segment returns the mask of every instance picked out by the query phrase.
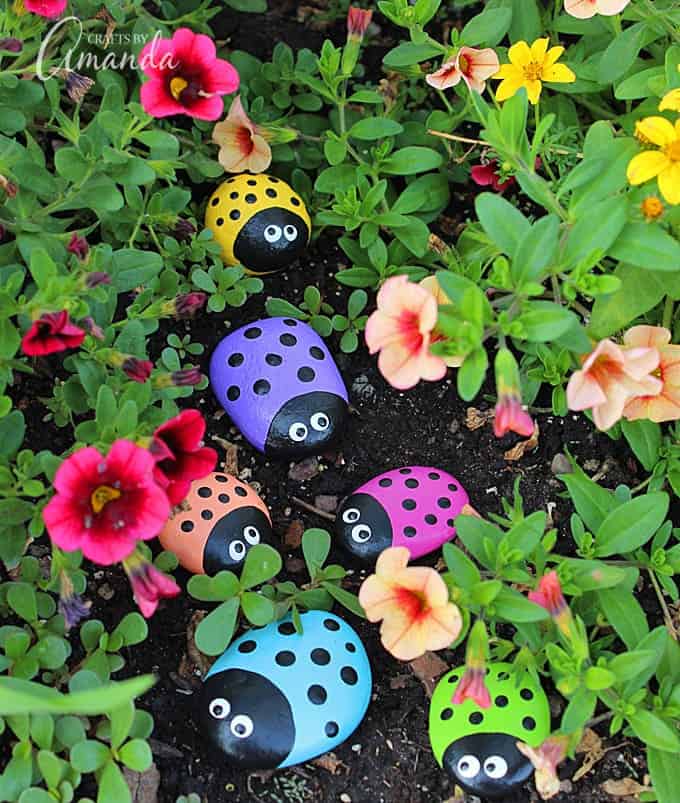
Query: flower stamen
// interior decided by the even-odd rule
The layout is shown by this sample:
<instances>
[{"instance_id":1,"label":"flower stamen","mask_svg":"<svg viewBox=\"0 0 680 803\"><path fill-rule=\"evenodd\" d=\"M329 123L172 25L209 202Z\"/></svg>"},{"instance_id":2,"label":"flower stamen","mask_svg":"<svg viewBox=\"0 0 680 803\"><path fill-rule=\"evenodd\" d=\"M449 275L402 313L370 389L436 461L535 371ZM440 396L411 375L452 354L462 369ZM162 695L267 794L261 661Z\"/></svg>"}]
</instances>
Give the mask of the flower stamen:
<instances>
[{"instance_id":1,"label":"flower stamen","mask_svg":"<svg viewBox=\"0 0 680 803\"><path fill-rule=\"evenodd\" d=\"M100 485L91 493L90 502L93 511L97 514L101 513L105 506L110 502L119 499L121 496L121 491L108 485Z\"/></svg>"}]
</instances>

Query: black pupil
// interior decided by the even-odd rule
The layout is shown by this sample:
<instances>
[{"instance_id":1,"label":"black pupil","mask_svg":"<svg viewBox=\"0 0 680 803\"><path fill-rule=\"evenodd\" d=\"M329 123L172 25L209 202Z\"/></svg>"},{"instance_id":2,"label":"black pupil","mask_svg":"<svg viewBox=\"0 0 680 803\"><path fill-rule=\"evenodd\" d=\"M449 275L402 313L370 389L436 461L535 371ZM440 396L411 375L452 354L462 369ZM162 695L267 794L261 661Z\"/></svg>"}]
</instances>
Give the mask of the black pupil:
<instances>
[{"instance_id":1,"label":"black pupil","mask_svg":"<svg viewBox=\"0 0 680 803\"><path fill-rule=\"evenodd\" d=\"M222 713L223 709L221 705L215 705L213 709L215 715L219 717Z\"/></svg>"},{"instance_id":2,"label":"black pupil","mask_svg":"<svg viewBox=\"0 0 680 803\"><path fill-rule=\"evenodd\" d=\"M245 727L243 724L238 724L236 727L236 729L237 733L241 734L245 733L246 728Z\"/></svg>"}]
</instances>

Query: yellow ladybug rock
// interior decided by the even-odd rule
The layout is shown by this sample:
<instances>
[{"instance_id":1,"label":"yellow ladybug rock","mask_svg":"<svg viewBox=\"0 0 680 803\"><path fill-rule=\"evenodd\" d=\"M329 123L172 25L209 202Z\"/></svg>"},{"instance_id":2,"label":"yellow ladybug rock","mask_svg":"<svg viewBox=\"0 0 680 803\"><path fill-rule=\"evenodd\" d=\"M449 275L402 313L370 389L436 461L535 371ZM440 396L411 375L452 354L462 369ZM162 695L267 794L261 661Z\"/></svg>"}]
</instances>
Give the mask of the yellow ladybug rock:
<instances>
[{"instance_id":1,"label":"yellow ladybug rock","mask_svg":"<svg viewBox=\"0 0 680 803\"><path fill-rule=\"evenodd\" d=\"M239 570L249 549L257 543L273 541L270 515L266 505L251 487L230 475L218 472L195 481L191 487L182 509L172 515L159 535L159 539L163 547L175 553L181 565L194 574L214 574L221 570Z\"/></svg>"},{"instance_id":2,"label":"yellow ladybug rock","mask_svg":"<svg viewBox=\"0 0 680 803\"><path fill-rule=\"evenodd\" d=\"M221 245L223 261L228 265L242 264L252 274L273 273L284 269L301 255L308 244L311 232L311 221L303 201L285 181L266 174L241 174L228 179L219 186L210 198L206 208L205 225L211 230L216 241Z\"/></svg>"}]
</instances>

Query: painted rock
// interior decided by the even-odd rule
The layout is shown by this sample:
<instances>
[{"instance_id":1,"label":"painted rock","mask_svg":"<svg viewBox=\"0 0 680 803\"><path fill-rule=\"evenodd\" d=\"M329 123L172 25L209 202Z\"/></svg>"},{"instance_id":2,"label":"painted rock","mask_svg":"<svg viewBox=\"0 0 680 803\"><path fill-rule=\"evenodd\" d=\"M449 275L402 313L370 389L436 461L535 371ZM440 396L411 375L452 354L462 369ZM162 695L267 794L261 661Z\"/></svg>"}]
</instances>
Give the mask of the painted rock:
<instances>
[{"instance_id":1,"label":"painted rock","mask_svg":"<svg viewBox=\"0 0 680 803\"><path fill-rule=\"evenodd\" d=\"M188 509L180 511L171 516L159 536L162 546L176 554L181 565L188 570L196 574L206 573L212 575L223 569L234 571L240 568L250 547L261 542L273 541L270 514L265 504L251 487L230 475L217 472L194 482L186 498Z\"/></svg>"},{"instance_id":2,"label":"painted rock","mask_svg":"<svg viewBox=\"0 0 680 803\"><path fill-rule=\"evenodd\" d=\"M201 730L214 746L224 754L230 764L242 769L266 769L289 766L305 762L334 748L350 736L364 718L371 695L371 670L365 650L355 631L340 618L324 611L309 611L301 615L304 634L297 634L290 617L261 629L250 631L235 641L209 670L204 681L199 705Z\"/></svg>"},{"instance_id":3,"label":"painted rock","mask_svg":"<svg viewBox=\"0 0 680 803\"><path fill-rule=\"evenodd\" d=\"M280 271L301 256L307 246L311 231L311 222L303 201L287 183L273 176L242 174L228 179L217 188L209 200L206 210L205 224L221 247L223 260L228 265L241 264L252 273L263 274Z\"/></svg>"},{"instance_id":4,"label":"painted rock","mask_svg":"<svg viewBox=\"0 0 680 803\"><path fill-rule=\"evenodd\" d=\"M222 340L212 355L210 366L210 379L217 398L236 425L254 447L274 457L298 457L323 451L340 431L346 414L348 397L342 378L328 349L317 333L305 323L287 318L269 318L240 328Z\"/></svg>"},{"instance_id":5,"label":"painted rock","mask_svg":"<svg viewBox=\"0 0 680 803\"><path fill-rule=\"evenodd\" d=\"M482 710L471 699L457 705L452 705L452 699L465 668L459 667L444 675L435 689L430 706L429 725L430 740L436 760L463 789L482 798L501 799L528 780L533 771L532 763L516 748L516 742L521 741L533 747L540 745L550 734L550 714L547 696L541 687L527 671L517 680L513 674L513 666L507 662L488 665L485 681L492 700L492 707Z\"/></svg>"},{"instance_id":6,"label":"painted rock","mask_svg":"<svg viewBox=\"0 0 680 803\"><path fill-rule=\"evenodd\" d=\"M391 546L404 546L408 548L412 558L417 558L435 550L455 536L454 520L469 500L466 492L454 476L437 468L416 466L410 466L385 472L361 486L342 503L336 518L336 529L341 542L350 553L367 562L374 562L383 550Z\"/></svg>"}]
</instances>

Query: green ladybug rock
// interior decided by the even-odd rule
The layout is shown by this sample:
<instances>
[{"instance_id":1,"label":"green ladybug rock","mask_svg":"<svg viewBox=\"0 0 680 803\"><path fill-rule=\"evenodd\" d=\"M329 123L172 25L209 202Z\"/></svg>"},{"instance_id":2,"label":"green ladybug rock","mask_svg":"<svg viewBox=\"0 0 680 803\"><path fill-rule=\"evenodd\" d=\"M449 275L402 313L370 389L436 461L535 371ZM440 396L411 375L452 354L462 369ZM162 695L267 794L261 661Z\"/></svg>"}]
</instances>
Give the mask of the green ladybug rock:
<instances>
[{"instance_id":1,"label":"green ladybug rock","mask_svg":"<svg viewBox=\"0 0 680 803\"><path fill-rule=\"evenodd\" d=\"M454 706L452 702L457 686L465 671L465 666L454 669L440 679L432 697L429 719L430 740L436 760L459 786L469 793L483 798L502 799L526 782L533 772L533 764L516 748L516 742L520 741L537 748L550 734L550 715L548 699L541 686L526 671L517 682L510 663L496 663L488 666L485 682L491 698L491 708L479 708L471 698Z\"/></svg>"}]
</instances>

